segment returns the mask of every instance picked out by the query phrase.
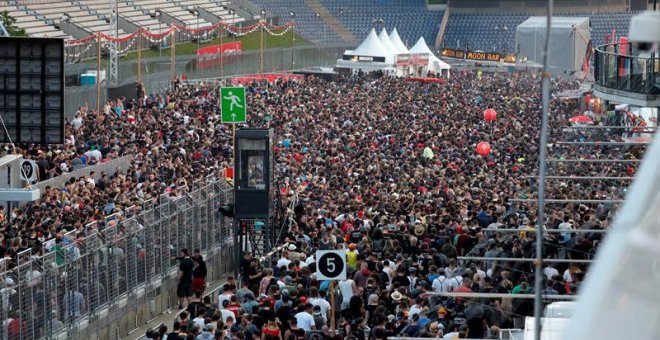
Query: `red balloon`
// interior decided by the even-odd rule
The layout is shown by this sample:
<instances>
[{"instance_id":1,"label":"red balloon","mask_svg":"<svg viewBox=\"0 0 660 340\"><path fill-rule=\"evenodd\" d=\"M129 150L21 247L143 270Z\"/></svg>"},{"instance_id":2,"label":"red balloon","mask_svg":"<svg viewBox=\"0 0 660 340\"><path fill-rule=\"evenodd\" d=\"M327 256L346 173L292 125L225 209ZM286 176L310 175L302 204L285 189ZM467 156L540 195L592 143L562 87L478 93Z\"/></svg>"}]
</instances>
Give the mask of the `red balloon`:
<instances>
[{"instance_id":1,"label":"red balloon","mask_svg":"<svg viewBox=\"0 0 660 340\"><path fill-rule=\"evenodd\" d=\"M479 155L484 156L486 156L490 154L491 148L488 142L481 142L477 144L476 151Z\"/></svg>"},{"instance_id":2,"label":"red balloon","mask_svg":"<svg viewBox=\"0 0 660 340\"><path fill-rule=\"evenodd\" d=\"M497 114L497 113L494 109L490 108L484 111L484 120L487 121L492 121L496 120Z\"/></svg>"}]
</instances>

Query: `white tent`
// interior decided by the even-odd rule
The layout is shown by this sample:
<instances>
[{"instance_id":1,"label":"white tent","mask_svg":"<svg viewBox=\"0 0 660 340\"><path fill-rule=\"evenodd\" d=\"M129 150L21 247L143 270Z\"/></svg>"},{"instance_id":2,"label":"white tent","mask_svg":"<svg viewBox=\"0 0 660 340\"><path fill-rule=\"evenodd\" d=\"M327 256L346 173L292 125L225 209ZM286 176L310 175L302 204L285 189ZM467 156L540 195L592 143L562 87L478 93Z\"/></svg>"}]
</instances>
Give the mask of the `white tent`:
<instances>
[{"instance_id":1,"label":"white tent","mask_svg":"<svg viewBox=\"0 0 660 340\"><path fill-rule=\"evenodd\" d=\"M393 55L393 59L395 59L397 54L402 53L394 46L389 37L385 28L384 27L378 36L385 49Z\"/></svg>"},{"instance_id":2,"label":"white tent","mask_svg":"<svg viewBox=\"0 0 660 340\"><path fill-rule=\"evenodd\" d=\"M394 46L395 47L399 50L399 53L408 53L408 49L402 41L400 37L396 28L395 27L389 35L390 40Z\"/></svg>"},{"instance_id":3,"label":"white tent","mask_svg":"<svg viewBox=\"0 0 660 340\"><path fill-rule=\"evenodd\" d=\"M449 77L450 65L436 57L426 43L424 38L420 36L420 38L417 42L409 51L410 54L429 54L428 63L426 67L425 72L431 71L432 72L441 73L444 71L446 72L446 76Z\"/></svg>"},{"instance_id":4,"label":"white tent","mask_svg":"<svg viewBox=\"0 0 660 340\"><path fill-rule=\"evenodd\" d=\"M346 68L367 71L372 71L381 70L385 72L392 72L396 71L393 67L394 61L394 54L386 48L378 37L374 29L372 29L368 36L365 39L355 50L346 50L342 58L337 61L337 68Z\"/></svg>"}]
</instances>

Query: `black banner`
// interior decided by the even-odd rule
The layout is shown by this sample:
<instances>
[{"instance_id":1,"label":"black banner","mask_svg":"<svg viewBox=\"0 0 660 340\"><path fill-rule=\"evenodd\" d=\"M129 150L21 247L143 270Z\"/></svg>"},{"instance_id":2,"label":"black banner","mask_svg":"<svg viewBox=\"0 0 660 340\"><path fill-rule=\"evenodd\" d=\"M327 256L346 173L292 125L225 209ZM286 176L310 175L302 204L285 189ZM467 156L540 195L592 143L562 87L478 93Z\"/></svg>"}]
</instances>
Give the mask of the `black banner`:
<instances>
[{"instance_id":1,"label":"black banner","mask_svg":"<svg viewBox=\"0 0 660 340\"><path fill-rule=\"evenodd\" d=\"M516 63L516 54L503 54L495 52L481 52L460 50L454 49L444 48L442 51L442 57L453 58L480 61L502 62L507 63Z\"/></svg>"},{"instance_id":2,"label":"black banner","mask_svg":"<svg viewBox=\"0 0 660 340\"><path fill-rule=\"evenodd\" d=\"M365 56L347 55L343 55L342 59L347 61L362 62L386 62L385 57L373 56Z\"/></svg>"}]
</instances>

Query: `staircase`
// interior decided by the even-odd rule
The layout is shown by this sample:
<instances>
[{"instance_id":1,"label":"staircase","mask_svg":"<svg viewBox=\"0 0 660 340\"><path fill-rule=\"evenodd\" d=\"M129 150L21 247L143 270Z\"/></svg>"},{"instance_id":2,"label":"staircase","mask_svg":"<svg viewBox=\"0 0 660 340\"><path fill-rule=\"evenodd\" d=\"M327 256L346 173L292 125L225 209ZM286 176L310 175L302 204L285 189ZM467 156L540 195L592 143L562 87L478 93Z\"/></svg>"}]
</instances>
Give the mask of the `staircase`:
<instances>
[{"instance_id":1,"label":"staircase","mask_svg":"<svg viewBox=\"0 0 660 340\"><path fill-rule=\"evenodd\" d=\"M434 46L437 50L441 47L448 21L449 21L450 9L449 7L446 7L441 24Z\"/></svg>"},{"instance_id":2,"label":"staircase","mask_svg":"<svg viewBox=\"0 0 660 340\"><path fill-rule=\"evenodd\" d=\"M347 30L345 26L338 21L318 0L304 0L305 3L311 10L320 14L320 18L344 41L351 44L357 44L357 40L351 32Z\"/></svg>"}]
</instances>

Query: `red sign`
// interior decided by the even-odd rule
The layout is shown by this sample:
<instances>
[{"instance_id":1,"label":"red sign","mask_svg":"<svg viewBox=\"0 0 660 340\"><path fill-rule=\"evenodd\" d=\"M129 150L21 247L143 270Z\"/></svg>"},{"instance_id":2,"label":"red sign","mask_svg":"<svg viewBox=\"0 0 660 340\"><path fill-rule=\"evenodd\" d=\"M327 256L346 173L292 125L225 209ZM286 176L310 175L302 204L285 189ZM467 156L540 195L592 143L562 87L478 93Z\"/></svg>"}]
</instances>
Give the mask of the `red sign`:
<instances>
[{"instance_id":1,"label":"red sign","mask_svg":"<svg viewBox=\"0 0 660 340\"><path fill-rule=\"evenodd\" d=\"M201 69L216 66L220 64L220 55L223 54L237 53L242 51L242 41L238 41L234 42L231 42L220 45L216 45L203 48L196 50L197 58L197 66Z\"/></svg>"},{"instance_id":2,"label":"red sign","mask_svg":"<svg viewBox=\"0 0 660 340\"><path fill-rule=\"evenodd\" d=\"M234 177L234 168L232 167L229 167L225 168L225 178L228 179L233 179Z\"/></svg>"},{"instance_id":3,"label":"red sign","mask_svg":"<svg viewBox=\"0 0 660 340\"><path fill-rule=\"evenodd\" d=\"M401 54L397 55L396 64L398 66L427 66L429 59L429 55L426 53L415 53L413 54Z\"/></svg>"}]
</instances>

